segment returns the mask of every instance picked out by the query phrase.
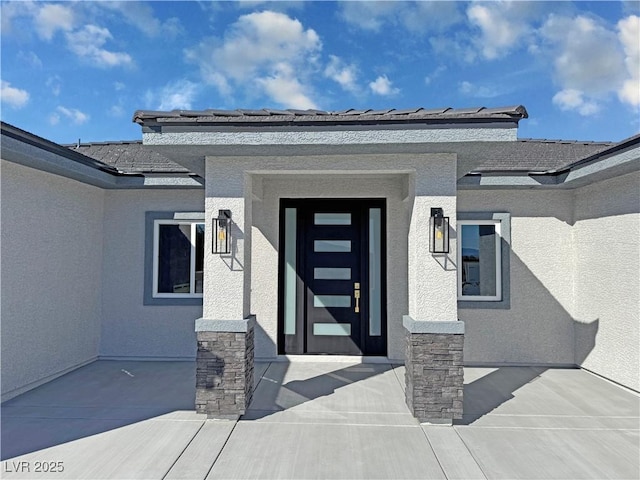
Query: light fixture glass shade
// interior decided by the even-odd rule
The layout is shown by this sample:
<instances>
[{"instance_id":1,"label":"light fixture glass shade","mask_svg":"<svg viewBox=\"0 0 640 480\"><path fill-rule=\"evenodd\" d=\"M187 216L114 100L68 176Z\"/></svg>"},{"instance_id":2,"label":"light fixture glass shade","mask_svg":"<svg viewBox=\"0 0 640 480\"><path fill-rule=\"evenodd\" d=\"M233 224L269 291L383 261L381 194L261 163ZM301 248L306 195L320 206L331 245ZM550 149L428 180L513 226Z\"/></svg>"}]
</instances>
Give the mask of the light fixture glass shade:
<instances>
[{"instance_id":1,"label":"light fixture glass shade","mask_svg":"<svg viewBox=\"0 0 640 480\"><path fill-rule=\"evenodd\" d=\"M231 241L230 236L231 212L230 210L219 210L219 214L218 217L213 219L214 228L212 229L213 233L213 237L212 241L213 245L212 252L215 254L229 254L230 252Z\"/></svg>"},{"instance_id":2,"label":"light fixture glass shade","mask_svg":"<svg viewBox=\"0 0 640 480\"><path fill-rule=\"evenodd\" d=\"M431 215L429 225L429 249L430 253L435 254L449 253L449 217L443 216L443 208L431 208Z\"/></svg>"}]
</instances>

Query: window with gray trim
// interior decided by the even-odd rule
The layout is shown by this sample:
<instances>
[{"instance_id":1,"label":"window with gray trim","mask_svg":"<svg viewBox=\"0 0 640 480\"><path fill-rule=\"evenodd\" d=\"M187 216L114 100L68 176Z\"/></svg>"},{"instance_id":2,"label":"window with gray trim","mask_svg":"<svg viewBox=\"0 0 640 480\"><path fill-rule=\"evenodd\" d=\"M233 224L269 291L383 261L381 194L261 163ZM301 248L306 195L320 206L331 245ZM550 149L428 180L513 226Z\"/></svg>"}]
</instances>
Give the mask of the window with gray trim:
<instances>
[{"instance_id":1,"label":"window with gray trim","mask_svg":"<svg viewBox=\"0 0 640 480\"><path fill-rule=\"evenodd\" d=\"M510 308L510 301L509 259L510 255L510 214L506 213L482 212L459 212L457 216L457 259L458 267L457 272L458 304L460 308Z\"/></svg>"},{"instance_id":2,"label":"window with gray trim","mask_svg":"<svg viewBox=\"0 0 640 480\"><path fill-rule=\"evenodd\" d=\"M197 212L146 212L145 284L144 305L201 305L203 292L204 248L204 214Z\"/></svg>"}]
</instances>

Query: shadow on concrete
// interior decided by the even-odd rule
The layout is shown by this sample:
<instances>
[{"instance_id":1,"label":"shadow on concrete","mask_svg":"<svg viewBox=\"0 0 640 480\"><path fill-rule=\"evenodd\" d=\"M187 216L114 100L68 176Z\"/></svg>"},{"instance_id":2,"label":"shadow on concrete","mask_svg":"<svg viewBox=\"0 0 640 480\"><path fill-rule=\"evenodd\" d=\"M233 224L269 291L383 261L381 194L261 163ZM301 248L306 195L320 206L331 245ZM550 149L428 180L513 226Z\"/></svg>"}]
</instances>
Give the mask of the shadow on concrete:
<instances>
[{"instance_id":1,"label":"shadow on concrete","mask_svg":"<svg viewBox=\"0 0 640 480\"><path fill-rule=\"evenodd\" d=\"M308 364L311 376L308 378L284 381L290 368L290 364L286 362L273 362L269 366L260 380L254 392L252 403L243 419L250 419L254 420L266 417L274 413L293 408L308 402L335 394L339 389L366 381L393 370L392 364L371 363L351 364L342 368L324 373L316 372L319 366L325 365L329 368L336 365L329 363L301 363L296 366L298 370L303 371ZM371 396L383 396L388 394L388 389L365 387L364 384L355 385L359 392L354 392L354 398L358 401L357 396L362 395L362 404L372 400ZM393 386L400 390L400 384L394 384ZM394 375L393 382L398 382ZM305 376L303 372L300 376Z\"/></svg>"},{"instance_id":2,"label":"shadow on concrete","mask_svg":"<svg viewBox=\"0 0 640 480\"><path fill-rule=\"evenodd\" d=\"M463 419L453 422L459 425L468 425L494 410L504 403L514 398L514 392L525 385L535 381L540 375L546 371L547 367L501 367L497 368L491 368L491 372L469 383L464 385Z\"/></svg>"},{"instance_id":3,"label":"shadow on concrete","mask_svg":"<svg viewBox=\"0 0 640 480\"><path fill-rule=\"evenodd\" d=\"M110 361L99 360L12 399L2 404L1 460L5 460L20 455L40 450L112 430L149 419L185 411L194 415L195 397L195 362L156 362Z\"/></svg>"}]
</instances>

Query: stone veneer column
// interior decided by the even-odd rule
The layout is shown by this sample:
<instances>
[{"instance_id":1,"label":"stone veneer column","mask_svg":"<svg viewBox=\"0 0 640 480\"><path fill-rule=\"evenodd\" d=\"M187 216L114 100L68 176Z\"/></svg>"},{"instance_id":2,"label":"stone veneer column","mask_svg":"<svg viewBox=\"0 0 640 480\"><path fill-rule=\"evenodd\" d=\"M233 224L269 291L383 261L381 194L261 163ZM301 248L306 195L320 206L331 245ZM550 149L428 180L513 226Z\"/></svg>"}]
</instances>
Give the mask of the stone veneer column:
<instances>
[{"instance_id":1,"label":"stone veneer column","mask_svg":"<svg viewBox=\"0 0 640 480\"><path fill-rule=\"evenodd\" d=\"M462 419L463 409L463 360L464 322L458 321L451 322L445 321L415 321L409 316L403 316L403 324L407 331L406 370L406 402L412 413L420 422L436 424L452 424L454 419Z\"/></svg>"},{"instance_id":2,"label":"stone veneer column","mask_svg":"<svg viewBox=\"0 0 640 480\"><path fill-rule=\"evenodd\" d=\"M253 387L254 343L254 330L255 318L252 316L244 320L216 320L200 319L196 320L197 347L196 368L196 412L206 413L209 418L236 418L245 413L252 399Z\"/></svg>"}]
</instances>

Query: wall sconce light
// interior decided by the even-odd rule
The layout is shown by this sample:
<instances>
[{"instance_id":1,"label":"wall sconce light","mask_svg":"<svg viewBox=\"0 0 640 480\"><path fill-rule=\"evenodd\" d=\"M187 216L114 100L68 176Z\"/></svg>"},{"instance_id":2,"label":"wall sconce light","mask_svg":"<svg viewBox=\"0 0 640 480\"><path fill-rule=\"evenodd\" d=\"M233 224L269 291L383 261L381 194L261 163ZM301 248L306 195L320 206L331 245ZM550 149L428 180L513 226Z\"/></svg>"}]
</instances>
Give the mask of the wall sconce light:
<instances>
[{"instance_id":1,"label":"wall sconce light","mask_svg":"<svg viewBox=\"0 0 640 480\"><path fill-rule=\"evenodd\" d=\"M214 235L213 237L212 254L230 254L230 234L231 214L231 210L219 210L218 218L213 218L213 224L214 228L212 230Z\"/></svg>"},{"instance_id":2,"label":"wall sconce light","mask_svg":"<svg viewBox=\"0 0 640 480\"><path fill-rule=\"evenodd\" d=\"M431 208L431 215L429 225L429 252L438 254L445 253L449 253L449 217L443 217L443 208Z\"/></svg>"}]
</instances>

